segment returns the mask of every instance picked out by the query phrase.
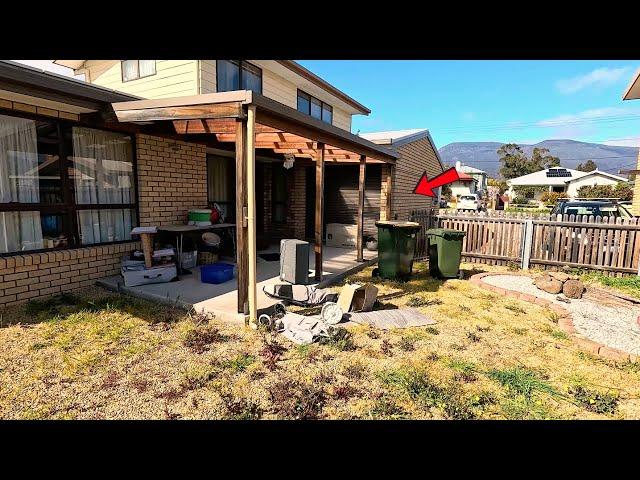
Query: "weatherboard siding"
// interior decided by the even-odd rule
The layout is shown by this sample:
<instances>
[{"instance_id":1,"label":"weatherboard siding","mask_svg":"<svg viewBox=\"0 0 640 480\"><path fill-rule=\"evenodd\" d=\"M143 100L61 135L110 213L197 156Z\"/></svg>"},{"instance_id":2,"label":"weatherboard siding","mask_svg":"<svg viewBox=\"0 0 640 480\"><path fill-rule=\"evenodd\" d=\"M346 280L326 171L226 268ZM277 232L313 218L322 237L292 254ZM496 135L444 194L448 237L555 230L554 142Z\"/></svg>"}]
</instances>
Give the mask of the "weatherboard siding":
<instances>
[{"instance_id":1,"label":"weatherboard siding","mask_svg":"<svg viewBox=\"0 0 640 480\"><path fill-rule=\"evenodd\" d=\"M396 161L395 171L392 181L392 219L407 220L412 210L427 208L435 204L436 199L420 195L414 194L413 191L421 175L426 171L429 178L439 175L443 170L432 145L428 138L423 138L398 147L400 158Z\"/></svg>"},{"instance_id":2,"label":"weatherboard siding","mask_svg":"<svg viewBox=\"0 0 640 480\"><path fill-rule=\"evenodd\" d=\"M586 186L607 185L615 186L619 181L603 176L595 175L591 175L583 178L579 178L571 182L567 186L567 195L572 198L578 196L579 189Z\"/></svg>"},{"instance_id":3,"label":"weatherboard siding","mask_svg":"<svg viewBox=\"0 0 640 480\"><path fill-rule=\"evenodd\" d=\"M125 82L122 81L122 69L120 60L89 60L85 62L84 67L87 71L89 81L94 84L145 98L167 98L194 95L198 93L198 60L156 60L156 74L142 78Z\"/></svg>"}]
</instances>

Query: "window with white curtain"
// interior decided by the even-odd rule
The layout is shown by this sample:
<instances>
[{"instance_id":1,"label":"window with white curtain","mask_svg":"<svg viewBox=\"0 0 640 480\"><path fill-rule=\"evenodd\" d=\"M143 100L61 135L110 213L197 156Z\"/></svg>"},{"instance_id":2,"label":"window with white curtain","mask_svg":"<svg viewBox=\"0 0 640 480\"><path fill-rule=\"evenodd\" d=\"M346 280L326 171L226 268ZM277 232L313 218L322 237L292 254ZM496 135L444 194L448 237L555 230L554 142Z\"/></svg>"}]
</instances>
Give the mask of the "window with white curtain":
<instances>
[{"instance_id":1,"label":"window with white curtain","mask_svg":"<svg viewBox=\"0 0 640 480\"><path fill-rule=\"evenodd\" d=\"M46 119L30 114L14 114L9 115L0 114L0 254L9 254L35 250L68 248L84 245L130 240L130 231L137 223L135 206L136 200L132 137L126 134L78 126L73 126L71 122Z\"/></svg>"},{"instance_id":2,"label":"window with white curtain","mask_svg":"<svg viewBox=\"0 0 640 480\"><path fill-rule=\"evenodd\" d=\"M122 81L125 82L154 75L156 74L156 60L122 60L121 63L122 77Z\"/></svg>"},{"instance_id":3,"label":"window with white curtain","mask_svg":"<svg viewBox=\"0 0 640 480\"><path fill-rule=\"evenodd\" d=\"M133 163L131 141L130 137L117 133L82 127L72 127L72 164L74 171L75 201L77 208L77 217L80 243L84 245L99 243L129 240L135 214L134 209L126 208L101 209L96 207L131 205L135 203ZM94 208L82 208L90 205Z\"/></svg>"},{"instance_id":4,"label":"window with white curtain","mask_svg":"<svg viewBox=\"0 0 640 480\"><path fill-rule=\"evenodd\" d=\"M38 152L38 142L36 122L33 120L0 115L0 209L15 208L24 203L29 211L1 211L0 216L0 253L4 253L40 249L43 245L43 239L40 218L40 211L31 209L40 203Z\"/></svg>"}]
</instances>

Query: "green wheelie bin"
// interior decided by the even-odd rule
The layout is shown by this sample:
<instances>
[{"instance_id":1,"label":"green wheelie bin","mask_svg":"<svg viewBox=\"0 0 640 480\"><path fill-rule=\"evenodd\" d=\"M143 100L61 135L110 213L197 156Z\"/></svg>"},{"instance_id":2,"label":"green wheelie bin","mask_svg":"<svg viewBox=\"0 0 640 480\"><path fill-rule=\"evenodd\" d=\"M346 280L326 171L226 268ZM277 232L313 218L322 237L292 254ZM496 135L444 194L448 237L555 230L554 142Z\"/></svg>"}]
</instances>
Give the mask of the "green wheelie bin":
<instances>
[{"instance_id":1,"label":"green wheelie bin","mask_svg":"<svg viewBox=\"0 0 640 480\"><path fill-rule=\"evenodd\" d=\"M420 229L420 224L414 222L400 221L376 221L376 225L378 229L378 275L382 278L408 280L411 276L416 243L416 237L417 233Z\"/></svg>"},{"instance_id":2,"label":"green wheelie bin","mask_svg":"<svg viewBox=\"0 0 640 480\"><path fill-rule=\"evenodd\" d=\"M434 228L426 232L429 242L429 246L428 250L430 275L435 278L460 278L460 267L462 244L465 232L456 230L441 228Z\"/></svg>"}]
</instances>

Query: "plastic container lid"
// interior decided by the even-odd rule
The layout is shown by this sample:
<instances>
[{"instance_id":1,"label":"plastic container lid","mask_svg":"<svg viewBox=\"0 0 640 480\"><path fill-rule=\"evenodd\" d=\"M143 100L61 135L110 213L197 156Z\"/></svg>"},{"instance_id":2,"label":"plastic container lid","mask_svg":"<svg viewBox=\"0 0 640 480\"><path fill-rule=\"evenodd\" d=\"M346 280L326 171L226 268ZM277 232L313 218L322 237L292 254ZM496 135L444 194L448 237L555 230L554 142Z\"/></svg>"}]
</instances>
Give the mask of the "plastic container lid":
<instances>
[{"instance_id":1,"label":"plastic container lid","mask_svg":"<svg viewBox=\"0 0 640 480\"><path fill-rule=\"evenodd\" d=\"M375 224L378 227L397 228L420 229L420 224L416 222L402 221L376 221Z\"/></svg>"},{"instance_id":2,"label":"plastic container lid","mask_svg":"<svg viewBox=\"0 0 640 480\"><path fill-rule=\"evenodd\" d=\"M457 230L442 228L435 228L427 230L426 234L429 235L442 237L446 239L455 239L453 240L462 239L466 234L466 232Z\"/></svg>"}]
</instances>

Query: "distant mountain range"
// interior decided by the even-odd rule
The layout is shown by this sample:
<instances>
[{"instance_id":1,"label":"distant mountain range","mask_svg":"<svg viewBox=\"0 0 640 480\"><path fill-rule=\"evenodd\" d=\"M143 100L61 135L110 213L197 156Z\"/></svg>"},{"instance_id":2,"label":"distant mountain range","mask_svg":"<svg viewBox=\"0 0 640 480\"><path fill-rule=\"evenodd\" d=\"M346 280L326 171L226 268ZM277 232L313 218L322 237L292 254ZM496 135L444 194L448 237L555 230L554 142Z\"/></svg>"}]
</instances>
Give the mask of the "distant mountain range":
<instances>
[{"instance_id":1,"label":"distant mountain range","mask_svg":"<svg viewBox=\"0 0 640 480\"><path fill-rule=\"evenodd\" d=\"M590 159L596 163L599 169L611 173L617 174L619 169L633 169L638 156L638 147L614 146L570 140L546 140L533 145L519 145L529 157L534 147L547 148L551 154L560 158L561 165L570 168L575 168L578 164ZM464 164L484 170L491 176L497 176L501 165L496 151L504 144L497 142L454 142L439 149L440 156L445 164L454 165L457 160Z\"/></svg>"}]
</instances>

